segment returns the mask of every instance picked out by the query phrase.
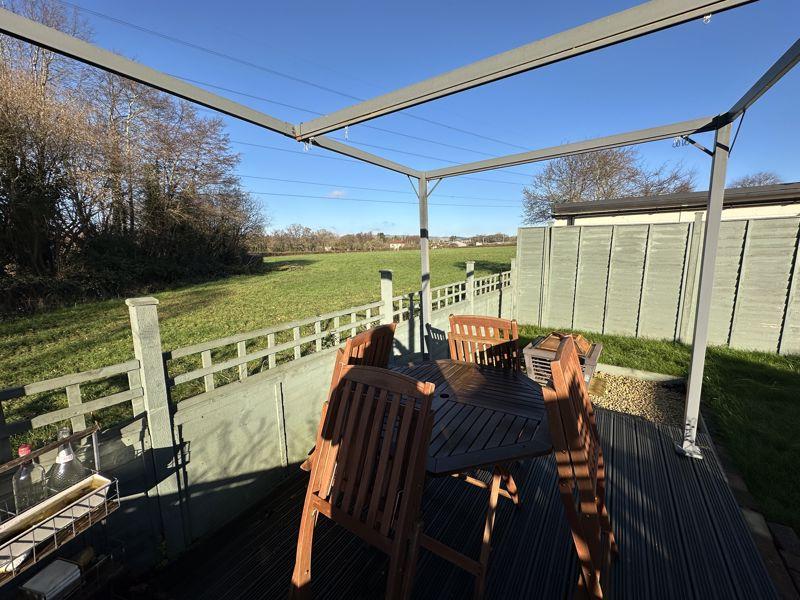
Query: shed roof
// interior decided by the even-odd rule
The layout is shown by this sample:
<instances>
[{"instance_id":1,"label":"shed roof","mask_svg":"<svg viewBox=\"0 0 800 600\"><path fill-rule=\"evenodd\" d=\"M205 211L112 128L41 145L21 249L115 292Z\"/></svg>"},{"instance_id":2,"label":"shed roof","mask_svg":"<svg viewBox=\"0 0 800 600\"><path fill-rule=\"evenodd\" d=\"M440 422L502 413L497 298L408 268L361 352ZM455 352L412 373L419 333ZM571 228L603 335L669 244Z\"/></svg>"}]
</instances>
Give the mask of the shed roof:
<instances>
[{"instance_id":1,"label":"shed roof","mask_svg":"<svg viewBox=\"0 0 800 600\"><path fill-rule=\"evenodd\" d=\"M646 197L631 197L591 202L573 202L557 205L553 209L554 218L572 217L576 216L583 217L613 214L635 214L676 211L681 210L706 210L709 191L697 191ZM765 206L800 203L800 182L742 188L730 188L725 190L724 199L724 207Z\"/></svg>"}]
</instances>

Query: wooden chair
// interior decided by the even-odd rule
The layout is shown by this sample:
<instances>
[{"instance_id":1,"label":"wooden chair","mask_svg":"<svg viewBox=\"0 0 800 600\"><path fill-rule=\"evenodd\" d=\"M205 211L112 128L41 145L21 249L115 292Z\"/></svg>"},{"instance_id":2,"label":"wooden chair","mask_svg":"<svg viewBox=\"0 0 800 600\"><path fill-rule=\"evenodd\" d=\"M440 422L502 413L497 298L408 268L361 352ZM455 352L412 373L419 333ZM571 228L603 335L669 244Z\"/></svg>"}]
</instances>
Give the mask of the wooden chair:
<instances>
[{"instance_id":1,"label":"wooden chair","mask_svg":"<svg viewBox=\"0 0 800 600\"><path fill-rule=\"evenodd\" d=\"M344 349L345 364L354 365L362 365L387 368L392 352L396 322L384 325L377 326L356 335L347 340Z\"/></svg>"},{"instance_id":2,"label":"wooden chair","mask_svg":"<svg viewBox=\"0 0 800 600\"><path fill-rule=\"evenodd\" d=\"M521 357L518 342L518 328L517 321L491 317L468 315L450 315L450 330L448 337L451 359L464 362L468 362L520 371Z\"/></svg>"},{"instance_id":3,"label":"wooden chair","mask_svg":"<svg viewBox=\"0 0 800 600\"><path fill-rule=\"evenodd\" d=\"M423 383L401 374L373 367L343 365L340 379L323 408L300 527L290 598L310 598L312 544L317 515L324 515L390 556L386 599L408 598L410 594L422 526L419 513L425 478L425 467L433 420L431 405L435 387L433 383Z\"/></svg>"},{"instance_id":4,"label":"wooden chair","mask_svg":"<svg viewBox=\"0 0 800 600\"><path fill-rule=\"evenodd\" d=\"M593 408L587 392L574 341L570 335L561 341L551 366L551 382L543 390L552 442L556 458L559 490L581 567L578 585L578 597L597 599L603 598L601 579L609 563L610 555L618 552L605 501L605 476L603 455L599 440Z\"/></svg>"},{"instance_id":5,"label":"wooden chair","mask_svg":"<svg viewBox=\"0 0 800 600\"><path fill-rule=\"evenodd\" d=\"M375 327L353 336L346 341L344 349L339 348L334 364L330 390L332 391L338 384L342 367L346 365L361 365L387 368L391 356L396 323L392 323ZM300 465L301 470L310 472L311 464L311 456L316 449L312 448L307 459Z\"/></svg>"}]
</instances>

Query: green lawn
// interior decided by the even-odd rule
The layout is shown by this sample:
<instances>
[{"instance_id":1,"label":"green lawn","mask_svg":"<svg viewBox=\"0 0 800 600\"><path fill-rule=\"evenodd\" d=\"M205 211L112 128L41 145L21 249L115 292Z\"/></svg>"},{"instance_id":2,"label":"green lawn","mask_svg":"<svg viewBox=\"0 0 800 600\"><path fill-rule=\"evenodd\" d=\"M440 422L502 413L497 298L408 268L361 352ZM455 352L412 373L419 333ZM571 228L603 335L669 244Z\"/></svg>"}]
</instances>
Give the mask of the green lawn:
<instances>
[{"instance_id":1,"label":"green lawn","mask_svg":"<svg viewBox=\"0 0 800 600\"><path fill-rule=\"evenodd\" d=\"M320 254L273 257L266 259L268 270L261 274L232 277L218 281L157 292L163 346L166 350L370 302L379 298L379 269L394 269L395 294L419 289L419 253L415 251L382 251L366 253ZM123 361L133 357L127 308L123 298L81 305L0 323L0 389ZM431 252L432 284L436 286L464 279L465 260L475 260L477 277L508 269L516 247L504 246L455 249L438 249Z\"/></svg>"},{"instance_id":2,"label":"green lawn","mask_svg":"<svg viewBox=\"0 0 800 600\"><path fill-rule=\"evenodd\" d=\"M785 356L712 347L707 354L701 407L715 438L724 444L768 520L786 523L800 533L800 477L796 474L800 460L800 356ZM588 338L605 344L600 362L685 377L687 373L691 350L689 346L673 342L636 339L618 336L605 336L583 332ZM523 327L521 333L525 343L546 331L535 327Z\"/></svg>"}]
</instances>

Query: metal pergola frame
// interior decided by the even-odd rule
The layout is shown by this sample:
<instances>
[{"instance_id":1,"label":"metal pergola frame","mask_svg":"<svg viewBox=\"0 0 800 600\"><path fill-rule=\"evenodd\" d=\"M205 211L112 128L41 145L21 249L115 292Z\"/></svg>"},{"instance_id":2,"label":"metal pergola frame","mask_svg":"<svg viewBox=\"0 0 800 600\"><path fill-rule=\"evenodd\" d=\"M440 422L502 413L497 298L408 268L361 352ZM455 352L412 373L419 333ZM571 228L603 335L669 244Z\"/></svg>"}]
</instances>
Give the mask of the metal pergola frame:
<instances>
[{"instance_id":1,"label":"metal pergola frame","mask_svg":"<svg viewBox=\"0 0 800 600\"><path fill-rule=\"evenodd\" d=\"M0 8L0 32L173 95L304 143L312 144L416 179L419 202L422 307L421 331L426 332L431 312L428 217L429 182L466 174L543 161L566 156L678 137L691 140L689 135L715 131L710 182L690 369L686 397L683 443L677 449L685 455L701 459L702 455L696 443L702 382L707 344L713 282L732 124L773 85L800 61L800 38L795 42L728 111L712 116L520 153L427 171L418 170L326 137L327 133L508 77L716 13L748 4L757 0L652 0L637 6L403 88L296 125L276 118L6 10Z\"/></svg>"}]
</instances>

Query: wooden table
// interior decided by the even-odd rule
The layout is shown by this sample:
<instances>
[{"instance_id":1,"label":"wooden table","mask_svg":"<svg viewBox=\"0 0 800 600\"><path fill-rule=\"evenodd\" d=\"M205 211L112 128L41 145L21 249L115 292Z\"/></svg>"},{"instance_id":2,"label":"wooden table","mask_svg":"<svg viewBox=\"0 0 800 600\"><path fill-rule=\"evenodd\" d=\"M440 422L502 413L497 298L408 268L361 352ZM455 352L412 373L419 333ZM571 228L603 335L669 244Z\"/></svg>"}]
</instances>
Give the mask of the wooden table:
<instances>
[{"instance_id":1,"label":"wooden table","mask_svg":"<svg viewBox=\"0 0 800 600\"><path fill-rule=\"evenodd\" d=\"M424 534L420 541L421 545L476 576L475 597L480 598L483 594L498 496L504 496L519 505L518 488L507 468L515 460L546 455L552 451L541 386L523 374L474 364L447 360L438 360L394 369L418 380L433 382L436 386L433 408L435 412L427 464L427 472L433 476L453 475L470 484L489 490L489 500L480 558L475 560ZM487 467L493 470L491 484L470 475L468 471L481 467Z\"/></svg>"}]
</instances>

